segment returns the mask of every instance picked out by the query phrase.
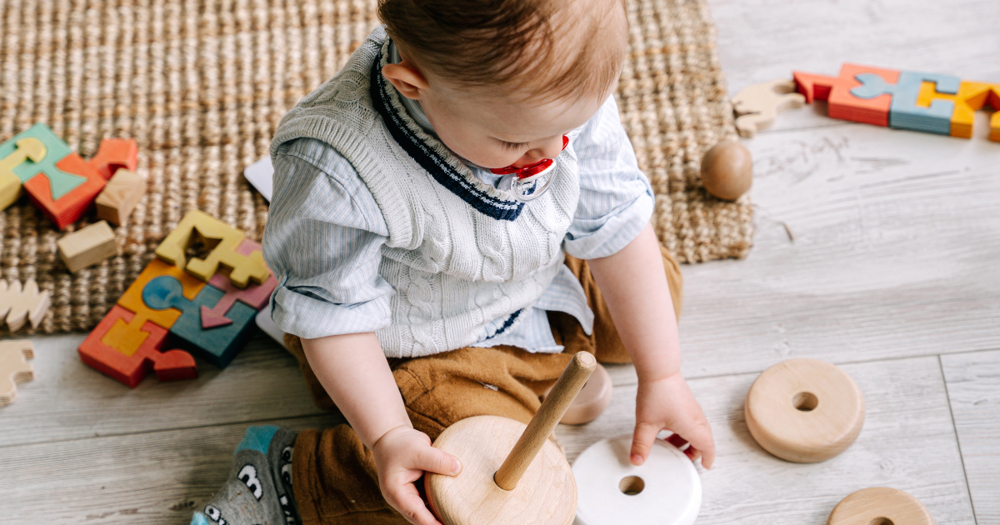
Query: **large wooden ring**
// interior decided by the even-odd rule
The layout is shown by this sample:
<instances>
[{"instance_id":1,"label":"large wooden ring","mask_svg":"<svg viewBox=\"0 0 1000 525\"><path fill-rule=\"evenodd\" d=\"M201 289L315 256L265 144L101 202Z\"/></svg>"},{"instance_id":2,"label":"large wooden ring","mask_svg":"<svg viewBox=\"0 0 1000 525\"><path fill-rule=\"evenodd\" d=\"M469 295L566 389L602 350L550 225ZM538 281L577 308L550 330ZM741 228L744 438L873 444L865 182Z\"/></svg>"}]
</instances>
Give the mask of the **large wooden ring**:
<instances>
[{"instance_id":1,"label":"large wooden ring","mask_svg":"<svg viewBox=\"0 0 1000 525\"><path fill-rule=\"evenodd\" d=\"M690 525L694 523L700 510L702 493L700 478L691 460L675 447L657 438L646 462L640 466L633 466L629 460L632 438L631 433L597 442L582 453L573 464L573 473L576 478L578 493L577 525Z\"/></svg>"},{"instance_id":2,"label":"large wooden ring","mask_svg":"<svg viewBox=\"0 0 1000 525\"><path fill-rule=\"evenodd\" d=\"M895 489L883 487L877 487L860 490L844 498L834 509L829 516L827 525L934 525L934 520L928 511L917 499L905 492Z\"/></svg>"},{"instance_id":3,"label":"large wooden ring","mask_svg":"<svg viewBox=\"0 0 1000 525\"><path fill-rule=\"evenodd\" d=\"M588 423L599 417L610 404L613 388L611 377L605 368L597 363L595 370L584 385L562 417L559 423L571 425L579 425ZM545 393L543 399L548 396L550 390Z\"/></svg>"},{"instance_id":4,"label":"large wooden ring","mask_svg":"<svg viewBox=\"0 0 1000 525\"><path fill-rule=\"evenodd\" d=\"M745 417L750 433L760 446L775 456L792 462L809 463L824 461L839 454L854 442L863 427L865 411L862 393L851 377L838 367L823 361L812 359L793 359L775 365L763 372L750 387L745 406Z\"/></svg>"}]
</instances>

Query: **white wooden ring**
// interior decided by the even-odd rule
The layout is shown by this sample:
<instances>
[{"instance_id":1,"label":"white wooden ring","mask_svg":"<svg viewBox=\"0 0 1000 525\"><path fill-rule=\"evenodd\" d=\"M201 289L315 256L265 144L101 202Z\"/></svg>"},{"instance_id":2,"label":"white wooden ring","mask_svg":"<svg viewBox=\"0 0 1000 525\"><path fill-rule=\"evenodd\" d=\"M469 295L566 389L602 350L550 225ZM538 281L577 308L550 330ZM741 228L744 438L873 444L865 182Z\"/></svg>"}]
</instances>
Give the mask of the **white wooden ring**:
<instances>
[{"instance_id":1,"label":"white wooden ring","mask_svg":"<svg viewBox=\"0 0 1000 525\"><path fill-rule=\"evenodd\" d=\"M563 424L576 425L588 423L599 417L610 404L613 388L611 377L605 368L598 363L596 368L563 416L559 422ZM542 398L548 396L548 390Z\"/></svg>"},{"instance_id":2,"label":"white wooden ring","mask_svg":"<svg viewBox=\"0 0 1000 525\"><path fill-rule=\"evenodd\" d=\"M834 509L828 518L827 525L934 525L934 519L920 501L907 493L896 489L883 487L872 487L855 492L843 499Z\"/></svg>"},{"instance_id":3,"label":"white wooden ring","mask_svg":"<svg viewBox=\"0 0 1000 525\"><path fill-rule=\"evenodd\" d=\"M597 442L584 451L574 462L573 469L578 491L578 504L575 525L690 525L695 522L701 506L702 490L699 476L691 460L677 448L659 439L655 440L649 458L642 466L634 466L629 462L632 434L627 434Z\"/></svg>"},{"instance_id":4,"label":"white wooden ring","mask_svg":"<svg viewBox=\"0 0 1000 525\"><path fill-rule=\"evenodd\" d=\"M862 428L865 414L863 396L857 385L847 373L832 364L814 359L793 359L775 365L763 372L750 387L745 406L745 418L750 433L760 446L775 456L792 462L807 463L824 461L839 454L854 442Z\"/></svg>"}]
</instances>

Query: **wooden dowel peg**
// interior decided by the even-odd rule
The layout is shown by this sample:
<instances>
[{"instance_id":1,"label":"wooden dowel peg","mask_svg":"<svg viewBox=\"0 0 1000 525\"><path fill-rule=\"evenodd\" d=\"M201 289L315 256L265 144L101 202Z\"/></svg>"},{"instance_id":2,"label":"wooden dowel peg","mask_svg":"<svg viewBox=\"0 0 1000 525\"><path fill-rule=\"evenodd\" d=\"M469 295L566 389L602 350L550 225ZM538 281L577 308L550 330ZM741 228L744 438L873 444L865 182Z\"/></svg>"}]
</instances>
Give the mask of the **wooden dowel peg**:
<instances>
[{"instance_id":1,"label":"wooden dowel peg","mask_svg":"<svg viewBox=\"0 0 1000 525\"><path fill-rule=\"evenodd\" d=\"M587 352L578 352L567 366L549 395L545 399L536 414L528 424L525 430L494 476L494 480L500 488L509 491L515 488L524 473L555 428L558 423L598 364L593 355Z\"/></svg>"}]
</instances>

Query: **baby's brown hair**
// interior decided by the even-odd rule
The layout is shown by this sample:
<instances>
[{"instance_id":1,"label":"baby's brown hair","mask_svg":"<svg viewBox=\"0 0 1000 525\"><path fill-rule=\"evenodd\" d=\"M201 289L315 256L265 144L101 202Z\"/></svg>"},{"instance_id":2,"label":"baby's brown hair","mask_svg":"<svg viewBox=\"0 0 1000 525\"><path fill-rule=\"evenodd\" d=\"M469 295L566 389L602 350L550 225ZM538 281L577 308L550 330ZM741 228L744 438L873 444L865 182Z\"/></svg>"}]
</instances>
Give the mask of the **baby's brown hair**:
<instances>
[{"instance_id":1,"label":"baby's brown hair","mask_svg":"<svg viewBox=\"0 0 1000 525\"><path fill-rule=\"evenodd\" d=\"M419 65L462 86L511 88L535 100L546 101L609 93L625 59L627 38L627 22L623 0L379 0L378 15L403 55ZM571 30L579 32L573 46L562 40Z\"/></svg>"}]
</instances>

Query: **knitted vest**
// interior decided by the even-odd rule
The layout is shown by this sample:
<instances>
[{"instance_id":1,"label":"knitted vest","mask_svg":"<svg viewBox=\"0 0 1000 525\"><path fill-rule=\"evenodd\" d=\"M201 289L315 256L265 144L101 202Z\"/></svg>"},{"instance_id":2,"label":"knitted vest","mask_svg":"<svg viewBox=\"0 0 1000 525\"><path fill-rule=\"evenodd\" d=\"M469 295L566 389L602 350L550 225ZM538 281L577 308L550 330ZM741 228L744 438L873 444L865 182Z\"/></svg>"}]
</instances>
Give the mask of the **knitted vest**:
<instances>
[{"instance_id":1,"label":"knitted vest","mask_svg":"<svg viewBox=\"0 0 1000 525\"><path fill-rule=\"evenodd\" d=\"M540 197L526 204L480 180L438 140L424 132L404 110L397 93L381 74L381 67L386 63L388 42L384 29L377 28L337 75L306 97L282 119L271 145L272 154L282 143L307 136L328 143L350 162L379 205L388 229L388 239L383 248L379 274L397 291L391 300L391 326L376 332L387 357L416 357L458 349L511 328L523 310L537 300L556 275L565 258L561 245L576 209L579 196L577 158L571 143L558 157L551 187ZM494 321L506 319L498 330Z\"/></svg>"}]
</instances>

